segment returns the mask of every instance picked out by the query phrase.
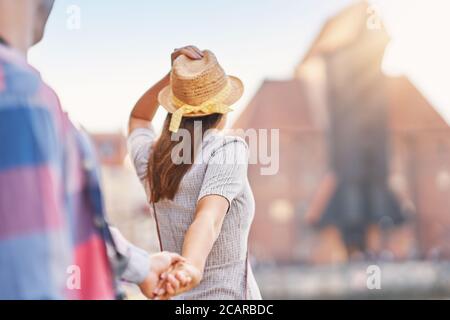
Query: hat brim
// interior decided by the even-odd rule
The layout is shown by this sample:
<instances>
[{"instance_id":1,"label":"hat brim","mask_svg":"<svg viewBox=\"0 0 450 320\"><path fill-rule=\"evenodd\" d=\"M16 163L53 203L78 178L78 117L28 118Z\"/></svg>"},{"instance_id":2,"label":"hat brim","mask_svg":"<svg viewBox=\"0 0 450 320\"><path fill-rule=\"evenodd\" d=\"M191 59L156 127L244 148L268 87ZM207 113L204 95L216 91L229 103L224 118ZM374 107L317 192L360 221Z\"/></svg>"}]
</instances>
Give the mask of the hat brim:
<instances>
[{"instance_id":1,"label":"hat brim","mask_svg":"<svg viewBox=\"0 0 450 320\"><path fill-rule=\"evenodd\" d=\"M222 102L229 106L230 106L237 102L242 96L244 92L244 86L242 82L239 78L232 76L228 76L230 82L231 88L229 96ZM164 107L169 113L173 113L177 111L178 108L174 105L172 101L173 94L170 85L160 91L158 98L160 105ZM201 112L199 113L191 113L182 116L184 117L199 117L211 115Z\"/></svg>"}]
</instances>

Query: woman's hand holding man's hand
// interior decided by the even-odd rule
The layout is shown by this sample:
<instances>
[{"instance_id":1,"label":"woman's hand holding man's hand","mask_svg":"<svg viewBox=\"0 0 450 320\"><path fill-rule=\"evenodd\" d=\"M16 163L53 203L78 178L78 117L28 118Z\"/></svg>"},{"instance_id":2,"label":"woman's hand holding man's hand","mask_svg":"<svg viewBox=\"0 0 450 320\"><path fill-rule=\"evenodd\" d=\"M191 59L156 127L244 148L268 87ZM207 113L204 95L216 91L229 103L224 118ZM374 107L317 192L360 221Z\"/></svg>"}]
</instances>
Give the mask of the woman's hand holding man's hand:
<instances>
[{"instance_id":1,"label":"woman's hand holding man's hand","mask_svg":"<svg viewBox=\"0 0 450 320\"><path fill-rule=\"evenodd\" d=\"M142 283L138 285L141 291L147 298L151 299L155 298L154 290L157 288L160 282L161 276L169 270L170 270L179 263L180 263L186 260L179 255L175 253L165 252L161 252L150 256L150 269L147 276Z\"/></svg>"},{"instance_id":2,"label":"woman's hand holding man's hand","mask_svg":"<svg viewBox=\"0 0 450 320\"><path fill-rule=\"evenodd\" d=\"M165 300L169 299L174 296L187 292L198 286L202 279L202 272L197 268L193 265L186 261L181 261L176 264L167 272L162 274L160 282L157 288L153 293L155 296L155 300Z\"/></svg>"}]
</instances>

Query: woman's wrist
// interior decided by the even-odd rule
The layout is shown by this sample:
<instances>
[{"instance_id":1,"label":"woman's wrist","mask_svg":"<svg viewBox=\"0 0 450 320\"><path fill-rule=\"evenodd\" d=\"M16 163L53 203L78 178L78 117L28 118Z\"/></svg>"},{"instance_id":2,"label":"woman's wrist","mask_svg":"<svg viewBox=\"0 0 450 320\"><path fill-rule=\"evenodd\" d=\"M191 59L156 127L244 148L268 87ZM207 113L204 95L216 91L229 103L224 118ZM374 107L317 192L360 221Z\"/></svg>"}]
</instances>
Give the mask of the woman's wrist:
<instances>
[{"instance_id":1,"label":"woman's wrist","mask_svg":"<svg viewBox=\"0 0 450 320\"><path fill-rule=\"evenodd\" d=\"M195 269L198 273L199 280L200 282L203 277L205 267L205 263L197 260L194 258L192 258L184 256L186 260L184 263L189 265L195 268Z\"/></svg>"}]
</instances>

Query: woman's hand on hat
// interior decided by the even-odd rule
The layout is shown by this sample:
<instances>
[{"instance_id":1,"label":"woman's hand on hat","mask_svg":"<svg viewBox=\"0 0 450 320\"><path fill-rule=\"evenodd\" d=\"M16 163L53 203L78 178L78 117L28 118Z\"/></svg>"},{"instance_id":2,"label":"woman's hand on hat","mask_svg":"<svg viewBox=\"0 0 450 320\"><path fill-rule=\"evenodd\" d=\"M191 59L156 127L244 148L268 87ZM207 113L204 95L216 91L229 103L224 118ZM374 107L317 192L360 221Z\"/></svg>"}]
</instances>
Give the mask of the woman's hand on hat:
<instances>
[{"instance_id":1,"label":"woman's hand on hat","mask_svg":"<svg viewBox=\"0 0 450 320\"><path fill-rule=\"evenodd\" d=\"M191 46L186 46L181 48L175 49L171 56L172 66L174 62L180 55L184 55L193 60L200 60L204 57L204 53L199 49L197 47L193 46L189 45Z\"/></svg>"}]
</instances>

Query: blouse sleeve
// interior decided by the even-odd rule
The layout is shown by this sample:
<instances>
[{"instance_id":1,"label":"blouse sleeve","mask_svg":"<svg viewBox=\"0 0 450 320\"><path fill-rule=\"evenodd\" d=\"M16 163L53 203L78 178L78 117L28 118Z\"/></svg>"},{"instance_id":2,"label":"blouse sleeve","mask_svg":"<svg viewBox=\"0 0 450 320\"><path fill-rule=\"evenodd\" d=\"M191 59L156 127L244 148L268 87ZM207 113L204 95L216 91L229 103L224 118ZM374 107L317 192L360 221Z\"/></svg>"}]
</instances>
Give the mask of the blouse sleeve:
<instances>
[{"instance_id":1,"label":"blouse sleeve","mask_svg":"<svg viewBox=\"0 0 450 320\"><path fill-rule=\"evenodd\" d=\"M229 204L241 193L247 180L248 158L248 147L244 140L239 138L233 138L233 139L225 142L212 153L210 159L208 160L207 167L200 193L197 201L199 201L206 196L211 195L218 195L223 197L228 200Z\"/></svg>"},{"instance_id":2,"label":"blouse sleeve","mask_svg":"<svg viewBox=\"0 0 450 320\"><path fill-rule=\"evenodd\" d=\"M132 131L128 138L127 143L128 151L132 162L138 176L141 180L145 180L147 174L148 164L150 153L157 136L152 126L151 128L138 128Z\"/></svg>"}]
</instances>

